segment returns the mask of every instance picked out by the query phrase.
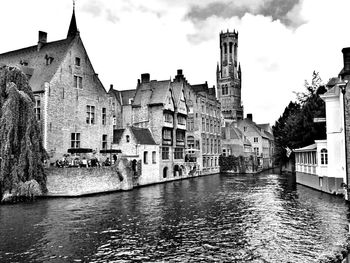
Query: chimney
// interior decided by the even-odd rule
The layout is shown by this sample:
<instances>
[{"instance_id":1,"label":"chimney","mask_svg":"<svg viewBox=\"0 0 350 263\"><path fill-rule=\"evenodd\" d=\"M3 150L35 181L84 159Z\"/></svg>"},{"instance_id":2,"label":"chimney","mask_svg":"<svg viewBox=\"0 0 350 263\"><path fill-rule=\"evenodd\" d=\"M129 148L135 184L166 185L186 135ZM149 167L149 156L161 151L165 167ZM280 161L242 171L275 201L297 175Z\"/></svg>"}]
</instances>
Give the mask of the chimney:
<instances>
[{"instance_id":1,"label":"chimney","mask_svg":"<svg viewBox=\"0 0 350 263\"><path fill-rule=\"evenodd\" d=\"M345 77L350 75L350 47L346 47L348 48L343 48L342 51L343 55L343 59L344 67L342 71L342 77Z\"/></svg>"},{"instance_id":2,"label":"chimney","mask_svg":"<svg viewBox=\"0 0 350 263\"><path fill-rule=\"evenodd\" d=\"M113 84L110 84L110 90L113 90Z\"/></svg>"},{"instance_id":3,"label":"chimney","mask_svg":"<svg viewBox=\"0 0 350 263\"><path fill-rule=\"evenodd\" d=\"M178 69L177 71L177 75L183 75L183 70L182 69Z\"/></svg>"},{"instance_id":4,"label":"chimney","mask_svg":"<svg viewBox=\"0 0 350 263\"><path fill-rule=\"evenodd\" d=\"M142 74L141 75L141 83L146 83L150 82L150 74L148 73L144 73Z\"/></svg>"},{"instance_id":5,"label":"chimney","mask_svg":"<svg viewBox=\"0 0 350 263\"><path fill-rule=\"evenodd\" d=\"M47 33L43 31L39 31L38 42L37 51L41 51L40 50L47 42Z\"/></svg>"},{"instance_id":6,"label":"chimney","mask_svg":"<svg viewBox=\"0 0 350 263\"><path fill-rule=\"evenodd\" d=\"M248 120L253 121L253 115L250 113L251 114L247 114L247 119L250 119Z\"/></svg>"}]
</instances>

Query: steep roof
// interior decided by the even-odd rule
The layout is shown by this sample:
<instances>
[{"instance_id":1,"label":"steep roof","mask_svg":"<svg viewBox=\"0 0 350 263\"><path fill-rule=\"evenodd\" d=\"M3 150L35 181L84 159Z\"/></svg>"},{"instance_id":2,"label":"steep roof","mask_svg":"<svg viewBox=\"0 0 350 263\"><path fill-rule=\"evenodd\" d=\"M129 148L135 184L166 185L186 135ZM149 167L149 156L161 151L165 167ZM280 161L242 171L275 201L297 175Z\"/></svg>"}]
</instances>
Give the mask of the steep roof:
<instances>
[{"instance_id":1,"label":"steep roof","mask_svg":"<svg viewBox=\"0 0 350 263\"><path fill-rule=\"evenodd\" d=\"M113 131L113 144L119 144L120 140L121 139L125 129L116 129L114 130Z\"/></svg>"},{"instance_id":2,"label":"steep roof","mask_svg":"<svg viewBox=\"0 0 350 263\"><path fill-rule=\"evenodd\" d=\"M129 105L130 103L130 99L134 99L136 93L136 89L128 90L120 90L110 89L109 92L110 93L115 96L115 97L120 104L123 105Z\"/></svg>"},{"instance_id":3,"label":"steep roof","mask_svg":"<svg viewBox=\"0 0 350 263\"><path fill-rule=\"evenodd\" d=\"M154 140L150 130L146 128L142 128L134 127L132 125L131 130L134 135L137 142L137 143L145 145L156 145L155 141Z\"/></svg>"},{"instance_id":4,"label":"steep roof","mask_svg":"<svg viewBox=\"0 0 350 263\"><path fill-rule=\"evenodd\" d=\"M204 84L199 84L191 85L192 89L196 92L204 92L208 91L208 87L207 83L202 83Z\"/></svg>"},{"instance_id":5,"label":"steep roof","mask_svg":"<svg viewBox=\"0 0 350 263\"><path fill-rule=\"evenodd\" d=\"M150 130L147 128L140 128L132 126L133 127L129 127L130 130L132 134L133 134L136 141L136 143L144 145L156 145ZM125 129L115 129L113 132L113 143L115 144L119 144L122 137L124 133Z\"/></svg>"},{"instance_id":6,"label":"steep roof","mask_svg":"<svg viewBox=\"0 0 350 263\"><path fill-rule=\"evenodd\" d=\"M44 91L44 83L50 81L58 69L67 52L69 48L73 42L74 38L68 38L70 39L65 39L47 43L42 46L38 52L38 46L36 45L0 54L0 62L8 65L17 66L25 72L32 73L29 83L31 87L34 92L39 91ZM50 57L53 58L52 63L47 65L47 61ZM24 66L25 63L28 66Z\"/></svg>"},{"instance_id":7,"label":"steep roof","mask_svg":"<svg viewBox=\"0 0 350 263\"><path fill-rule=\"evenodd\" d=\"M71 37L75 37L75 36L80 33L79 32L77 26L75 15L75 8L74 6L72 16L68 32L67 34L67 38Z\"/></svg>"},{"instance_id":8,"label":"steep roof","mask_svg":"<svg viewBox=\"0 0 350 263\"><path fill-rule=\"evenodd\" d=\"M174 101L175 101L175 105L177 106L181 97L182 92L183 88L183 83L181 82L172 82L171 84L173 93Z\"/></svg>"},{"instance_id":9,"label":"steep roof","mask_svg":"<svg viewBox=\"0 0 350 263\"><path fill-rule=\"evenodd\" d=\"M269 140L269 138L267 134L265 134L264 130L263 130L254 122L248 118L246 118L244 119L239 121L239 123L244 122L251 126L259 135L260 136L266 138L268 138Z\"/></svg>"},{"instance_id":10,"label":"steep roof","mask_svg":"<svg viewBox=\"0 0 350 263\"><path fill-rule=\"evenodd\" d=\"M165 104L168 91L170 87L170 80L166 80L164 81L152 81L151 84L152 93L149 104Z\"/></svg>"}]
</instances>

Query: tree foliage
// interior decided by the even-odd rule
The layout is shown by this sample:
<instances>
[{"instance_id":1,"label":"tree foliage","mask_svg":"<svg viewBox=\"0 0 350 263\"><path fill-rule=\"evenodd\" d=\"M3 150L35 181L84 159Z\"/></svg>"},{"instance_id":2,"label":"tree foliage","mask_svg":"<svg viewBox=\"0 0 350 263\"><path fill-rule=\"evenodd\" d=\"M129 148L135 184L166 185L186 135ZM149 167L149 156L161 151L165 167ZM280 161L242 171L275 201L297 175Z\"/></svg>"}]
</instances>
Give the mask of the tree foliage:
<instances>
[{"instance_id":1,"label":"tree foliage","mask_svg":"<svg viewBox=\"0 0 350 263\"><path fill-rule=\"evenodd\" d=\"M27 185L26 182L35 181L40 185L41 191L46 191L46 177L44 172L43 161L47 156L42 144L40 128L34 112L34 104L35 100L26 76L18 69L5 66L0 66L0 158L0 196L0 201L6 193L15 196L23 194L23 188Z\"/></svg>"},{"instance_id":2,"label":"tree foliage","mask_svg":"<svg viewBox=\"0 0 350 263\"><path fill-rule=\"evenodd\" d=\"M275 139L275 161L281 164L285 163L289 160L286 154L286 148L294 149L306 146L312 144L315 140L324 139L326 138L326 130L325 123L315 123L313 118L325 117L325 103L319 96L327 91L326 90L318 73L314 71L312 77L311 84L306 80L304 85L307 92L296 93L297 101L293 102L291 101L273 127L273 132Z\"/></svg>"}]
</instances>

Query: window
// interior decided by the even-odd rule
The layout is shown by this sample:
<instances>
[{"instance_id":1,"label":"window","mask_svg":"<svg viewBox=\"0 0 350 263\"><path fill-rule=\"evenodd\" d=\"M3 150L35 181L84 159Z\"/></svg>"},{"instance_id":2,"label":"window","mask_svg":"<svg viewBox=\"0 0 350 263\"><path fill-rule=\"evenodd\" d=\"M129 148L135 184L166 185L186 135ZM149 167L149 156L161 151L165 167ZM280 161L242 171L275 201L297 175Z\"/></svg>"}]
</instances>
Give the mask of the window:
<instances>
[{"instance_id":1,"label":"window","mask_svg":"<svg viewBox=\"0 0 350 263\"><path fill-rule=\"evenodd\" d=\"M228 85L226 84L224 85L222 85L222 95L228 95Z\"/></svg>"},{"instance_id":2,"label":"window","mask_svg":"<svg viewBox=\"0 0 350 263\"><path fill-rule=\"evenodd\" d=\"M40 121L41 119L41 104L40 97L36 96L35 97L35 105L34 109L35 115L37 120Z\"/></svg>"},{"instance_id":3,"label":"window","mask_svg":"<svg viewBox=\"0 0 350 263\"><path fill-rule=\"evenodd\" d=\"M71 148L80 148L80 133L71 133Z\"/></svg>"},{"instance_id":4,"label":"window","mask_svg":"<svg viewBox=\"0 0 350 263\"><path fill-rule=\"evenodd\" d=\"M327 165L328 163L328 156L327 149L322 149L321 152L321 164L323 165Z\"/></svg>"},{"instance_id":5,"label":"window","mask_svg":"<svg viewBox=\"0 0 350 263\"><path fill-rule=\"evenodd\" d=\"M183 125L187 124L186 123L186 121L185 117L181 116L182 115L178 115L177 118L178 124Z\"/></svg>"},{"instance_id":6,"label":"window","mask_svg":"<svg viewBox=\"0 0 350 263\"><path fill-rule=\"evenodd\" d=\"M206 118L202 117L202 131L205 131L205 119Z\"/></svg>"},{"instance_id":7,"label":"window","mask_svg":"<svg viewBox=\"0 0 350 263\"><path fill-rule=\"evenodd\" d=\"M259 148L258 147L254 147L254 151L257 156L259 155Z\"/></svg>"},{"instance_id":8,"label":"window","mask_svg":"<svg viewBox=\"0 0 350 263\"><path fill-rule=\"evenodd\" d=\"M176 133L176 141L179 142L184 142L185 140L185 131L179 130L177 130Z\"/></svg>"},{"instance_id":9,"label":"window","mask_svg":"<svg viewBox=\"0 0 350 263\"><path fill-rule=\"evenodd\" d=\"M163 144L172 145L172 130L168 129L164 129L163 132Z\"/></svg>"},{"instance_id":10,"label":"window","mask_svg":"<svg viewBox=\"0 0 350 263\"><path fill-rule=\"evenodd\" d=\"M82 81L82 77L74 75L74 88L77 88L82 89L83 87Z\"/></svg>"},{"instance_id":11,"label":"window","mask_svg":"<svg viewBox=\"0 0 350 263\"><path fill-rule=\"evenodd\" d=\"M229 42L229 53L232 53L232 49L233 43L231 42Z\"/></svg>"},{"instance_id":12,"label":"window","mask_svg":"<svg viewBox=\"0 0 350 263\"><path fill-rule=\"evenodd\" d=\"M258 137L254 137L254 143L258 143Z\"/></svg>"},{"instance_id":13,"label":"window","mask_svg":"<svg viewBox=\"0 0 350 263\"><path fill-rule=\"evenodd\" d=\"M148 164L148 153L146 150L143 155L144 159L143 157L144 160L144 164Z\"/></svg>"},{"instance_id":14,"label":"window","mask_svg":"<svg viewBox=\"0 0 350 263\"><path fill-rule=\"evenodd\" d=\"M162 147L162 160L169 160L169 147Z\"/></svg>"},{"instance_id":15,"label":"window","mask_svg":"<svg viewBox=\"0 0 350 263\"><path fill-rule=\"evenodd\" d=\"M184 157L184 148L181 148L177 147L176 149L175 147L174 155L174 159L183 159Z\"/></svg>"},{"instance_id":16,"label":"window","mask_svg":"<svg viewBox=\"0 0 350 263\"><path fill-rule=\"evenodd\" d=\"M80 66L81 59L79 57L75 57L75 64L76 66Z\"/></svg>"},{"instance_id":17,"label":"window","mask_svg":"<svg viewBox=\"0 0 350 263\"><path fill-rule=\"evenodd\" d=\"M105 150L107 149L107 136L108 135L104 134L102 136L102 149Z\"/></svg>"},{"instance_id":18,"label":"window","mask_svg":"<svg viewBox=\"0 0 350 263\"><path fill-rule=\"evenodd\" d=\"M152 163L155 164L156 162L156 151L153 151L152 154Z\"/></svg>"},{"instance_id":19,"label":"window","mask_svg":"<svg viewBox=\"0 0 350 263\"><path fill-rule=\"evenodd\" d=\"M86 121L87 124L94 124L95 122L95 106L93 106L87 105L87 111L86 109L87 114Z\"/></svg>"},{"instance_id":20,"label":"window","mask_svg":"<svg viewBox=\"0 0 350 263\"><path fill-rule=\"evenodd\" d=\"M323 177L319 177L319 185L322 189L323 185Z\"/></svg>"},{"instance_id":21,"label":"window","mask_svg":"<svg viewBox=\"0 0 350 263\"><path fill-rule=\"evenodd\" d=\"M102 108L102 125L106 125L106 108Z\"/></svg>"},{"instance_id":22,"label":"window","mask_svg":"<svg viewBox=\"0 0 350 263\"><path fill-rule=\"evenodd\" d=\"M167 113L165 113L164 116L164 121L168 123L173 123L173 118L171 114Z\"/></svg>"},{"instance_id":23,"label":"window","mask_svg":"<svg viewBox=\"0 0 350 263\"><path fill-rule=\"evenodd\" d=\"M245 133L247 131L247 127L243 127Z\"/></svg>"},{"instance_id":24,"label":"window","mask_svg":"<svg viewBox=\"0 0 350 263\"><path fill-rule=\"evenodd\" d=\"M225 156L226 156L226 149L222 149L222 155Z\"/></svg>"},{"instance_id":25,"label":"window","mask_svg":"<svg viewBox=\"0 0 350 263\"><path fill-rule=\"evenodd\" d=\"M163 172L163 178L166 178L168 173L168 168L166 167L164 167Z\"/></svg>"},{"instance_id":26,"label":"window","mask_svg":"<svg viewBox=\"0 0 350 263\"><path fill-rule=\"evenodd\" d=\"M210 120L206 119L206 131L209 132L209 121Z\"/></svg>"},{"instance_id":27,"label":"window","mask_svg":"<svg viewBox=\"0 0 350 263\"><path fill-rule=\"evenodd\" d=\"M224 54L227 54L227 45L228 44L224 43Z\"/></svg>"},{"instance_id":28,"label":"window","mask_svg":"<svg viewBox=\"0 0 350 263\"><path fill-rule=\"evenodd\" d=\"M126 135L126 142L130 142L130 136L128 135Z\"/></svg>"}]
</instances>

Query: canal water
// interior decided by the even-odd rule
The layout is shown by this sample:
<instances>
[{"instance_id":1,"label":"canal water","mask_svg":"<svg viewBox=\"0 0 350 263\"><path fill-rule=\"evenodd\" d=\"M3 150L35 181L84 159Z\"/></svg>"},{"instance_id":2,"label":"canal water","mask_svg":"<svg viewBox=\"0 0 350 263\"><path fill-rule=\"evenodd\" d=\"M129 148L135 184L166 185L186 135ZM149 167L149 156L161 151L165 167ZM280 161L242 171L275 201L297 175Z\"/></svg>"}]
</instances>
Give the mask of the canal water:
<instances>
[{"instance_id":1,"label":"canal water","mask_svg":"<svg viewBox=\"0 0 350 263\"><path fill-rule=\"evenodd\" d=\"M346 244L348 240L349 206L339 197L330 196L296 184L294 177L270 173L256 175L241 175L237 176L217 175L190 179L145 187L126 192L72 199L48 199L35 202L0 207L0 262L315 262L334 257Z\"/></svg>"}]
</instances>

